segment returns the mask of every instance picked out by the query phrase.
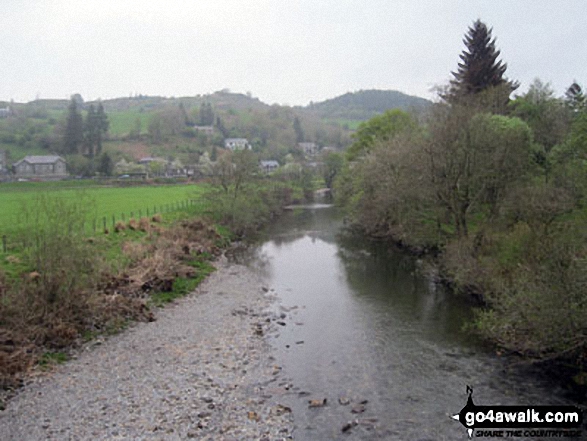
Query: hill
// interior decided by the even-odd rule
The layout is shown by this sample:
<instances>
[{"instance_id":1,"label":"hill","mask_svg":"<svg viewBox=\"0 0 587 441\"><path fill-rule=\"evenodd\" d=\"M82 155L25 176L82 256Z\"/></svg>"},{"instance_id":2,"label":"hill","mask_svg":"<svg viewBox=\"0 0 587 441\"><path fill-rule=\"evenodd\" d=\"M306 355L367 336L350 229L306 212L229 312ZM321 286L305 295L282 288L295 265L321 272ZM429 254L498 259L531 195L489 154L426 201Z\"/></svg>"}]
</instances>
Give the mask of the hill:
<instances>
[{"instance_id":1,"label":"hill","mask_svg":"<svg viewBox=\"0 0 587 441\"><path fill-rule=\"evenodd\" d=\"M431 104L430 101L420 97L408 95L398 91L390 90L363 90L356 92L350 92L335 98L316 103L312 103L304 109L312 112L323 118L330 119L367 120L378 114L390 109L395 109L421 111Z\"/></svg>"}]
</instances>

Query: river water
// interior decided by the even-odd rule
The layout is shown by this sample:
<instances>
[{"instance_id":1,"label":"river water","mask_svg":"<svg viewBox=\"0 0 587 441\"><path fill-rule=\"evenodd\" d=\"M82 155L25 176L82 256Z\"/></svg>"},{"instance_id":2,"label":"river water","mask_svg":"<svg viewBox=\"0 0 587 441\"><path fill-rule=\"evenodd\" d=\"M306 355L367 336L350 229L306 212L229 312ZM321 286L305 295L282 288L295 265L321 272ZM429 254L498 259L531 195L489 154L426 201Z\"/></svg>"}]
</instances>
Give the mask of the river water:
<instances>
[{"instance_id":1,"label":"river water","mask_svg":"<svg viewBox=\"0 0 587 441\"><path fill-rule=\"evenodd\" d=\"M477 405L534 405L571 404L563 391L537 376L530 368L516 365L497 356L462 327L472 316L472 308L464 299L455 297L430 281L418 271L418 261L412 257L345 232L341 216L333 206L315 204L290 211L265 232L262 243L250 251L246 263L261 273L277 299L273 310L284 318L278 332L268 337L276 349L276 364L282 367L282 380L272 393L282 393L282 402L293 409L296 440L452 440L467 439L466 428L449 417L460 411L467 402L466 385L473 386L473 397ZM324 407L309 407L309 400L328 400Z\"/></svg>"}]
</instances>

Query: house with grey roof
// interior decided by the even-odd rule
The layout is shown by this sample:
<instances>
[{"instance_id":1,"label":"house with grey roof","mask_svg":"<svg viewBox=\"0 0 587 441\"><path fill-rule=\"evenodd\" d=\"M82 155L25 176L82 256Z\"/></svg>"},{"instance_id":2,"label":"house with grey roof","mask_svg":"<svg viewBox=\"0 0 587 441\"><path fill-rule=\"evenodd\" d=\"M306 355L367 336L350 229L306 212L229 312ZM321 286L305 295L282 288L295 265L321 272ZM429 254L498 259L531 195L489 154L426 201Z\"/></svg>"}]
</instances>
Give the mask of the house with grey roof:
<instances>
[{"instance_id":1,"label":"house with grey roof","mask_svg":"<svg viewBox=\"0 0 587 441\"><path fill-rule=\"evenodd\" d=\"M57 179L64 178L68 176L66 169L66 161L59 156L53 155L48 156L27 156L13 165L13 170L16 177Z\"/></svg>"},{"instance_id":2,"label":"house with grey roof","mask_svg":"<svg viewBox=\"0 0 587 441\"><path fill-rule=\"evenodd\" d=\"M225 148L231 150L231 151L242 150L249 150L252 148L247 139L243 138L228 138L224 140L224 144Z\"/></svg>"}]
</instances>

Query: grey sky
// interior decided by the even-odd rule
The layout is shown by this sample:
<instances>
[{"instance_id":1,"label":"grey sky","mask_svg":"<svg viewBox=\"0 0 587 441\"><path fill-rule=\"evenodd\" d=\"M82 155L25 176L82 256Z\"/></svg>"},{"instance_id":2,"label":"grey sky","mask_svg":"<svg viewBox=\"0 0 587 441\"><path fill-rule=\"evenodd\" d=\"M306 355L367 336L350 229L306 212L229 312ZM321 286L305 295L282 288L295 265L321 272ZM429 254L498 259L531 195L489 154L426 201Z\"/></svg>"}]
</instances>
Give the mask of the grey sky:
<instances>
[{"instance_id":1,"label":"grey sky","mask_svg":"<svg viewBox=\"0 0 587 441\"><path fill-rule=\"evenodd\" d=\"M552 84L558 95L575 79L587 87L587 28L585 0L189 0L0 0L0 58L2 66L0 100L30 101L38 95L42 98L65 98L78 91L85 99L110 98L139 93L148 95L191 96L228 88L236 92L250 92L264 102L296 105L331 98L349 91L374 88L398 90L432 99L431 87L448 82L463 48L462 37L474 20L480 18L493 28L502 60L508 63L507 77L522 82L523 91L536 76Z\"/></svg>"}]
</instances>

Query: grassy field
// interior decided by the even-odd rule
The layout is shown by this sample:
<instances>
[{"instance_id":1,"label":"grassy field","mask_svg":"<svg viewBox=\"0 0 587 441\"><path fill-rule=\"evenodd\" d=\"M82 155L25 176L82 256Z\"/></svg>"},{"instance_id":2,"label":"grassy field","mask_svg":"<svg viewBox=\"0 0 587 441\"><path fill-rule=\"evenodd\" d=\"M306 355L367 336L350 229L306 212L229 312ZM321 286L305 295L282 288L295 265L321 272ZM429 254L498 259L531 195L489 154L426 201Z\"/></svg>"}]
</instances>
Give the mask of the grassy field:
<instances>
[{"instance_id":1,"label":"grassy field","mask_svg":"<svg viewBox=\"0 0 587 441\"><path fill-rule=\"evenodd\" d=\"M110 123L109 128L109 133L117 136L126 135L134 129L136 124L136 120L139 119L141 123L141 133L147 133L149 122L153 114L151 113L141 112L133 110L127 110L129 111L109 112L108 117Z\"/></svg>"},{"instance_id":2,"label":"grassy field","mask_svg":"<svg viewBox=\"0 0 587 441\"><path fill-rule=\"evenodd\" d=\"M94 219L97 219L98 225L102 225L104 216L107 220L107 225L111 227L113 216L117 221L124 217L127 221L132 215L139 218L139 211L145 217L148 208L150 215L155 211L170 211L185 208L185 201L189 199L199 199L205 190L203 185L172 185L150 186L116 187L93 187L88 184L89 181L66 181L54 183L17 183L0 185L0 235L13 233L25 220L25 211L33 211L40 195L47 194L54 197L80 201L86 206L88 223L92 224Z\"/></svg>"}]
</instances>

